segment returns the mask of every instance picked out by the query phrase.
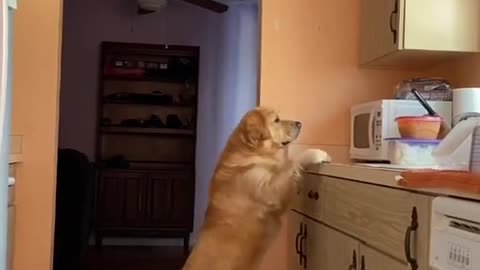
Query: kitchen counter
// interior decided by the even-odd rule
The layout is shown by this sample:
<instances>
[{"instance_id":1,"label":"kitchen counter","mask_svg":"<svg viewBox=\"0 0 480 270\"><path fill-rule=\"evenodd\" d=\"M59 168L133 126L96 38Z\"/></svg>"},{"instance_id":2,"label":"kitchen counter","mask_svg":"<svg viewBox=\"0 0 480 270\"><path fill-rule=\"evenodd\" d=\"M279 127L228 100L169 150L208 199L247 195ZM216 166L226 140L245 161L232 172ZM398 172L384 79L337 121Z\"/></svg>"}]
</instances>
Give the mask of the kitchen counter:
<instances>
[{"instance_id":1,"label":"kitchen counter","mask_svg":"<svg viewBox=\"0 0 480 270\"><path fill-rule=\"evenodd\" d=\"M383 186L400 189L409 190L420 193L425 193L431 195L449 196L467 199L478 200L480 201L480 194L476 193L471 193L443 188L413 188L398 186L395 178L401 173L401 170L375 167L368 167L363 165L330 163L328 164L324 164L312 166L306 171L311 174L317 174L346 179L361 182Z\"/></svg>"}]
</instances>

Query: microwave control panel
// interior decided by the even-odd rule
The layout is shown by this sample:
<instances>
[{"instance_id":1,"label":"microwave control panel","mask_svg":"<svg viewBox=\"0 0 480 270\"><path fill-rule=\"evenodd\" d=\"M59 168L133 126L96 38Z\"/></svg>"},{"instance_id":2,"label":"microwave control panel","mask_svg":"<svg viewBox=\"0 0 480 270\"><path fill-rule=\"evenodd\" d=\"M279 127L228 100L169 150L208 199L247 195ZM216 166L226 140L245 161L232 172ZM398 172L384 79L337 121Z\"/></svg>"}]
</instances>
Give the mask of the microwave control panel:
<instances>
[{"instance_id":1,"label":"microwave control panel","mask_svg":"<svg viewBox=\"0 0 480 270\"><path fill-rule=\"evenodd\" d=\"M374 122L373 127L374 125L374 142L375 150L379 150L382 144L382 119L381 110L380 110L375 113Z\"/></svg>"}]
</instances>

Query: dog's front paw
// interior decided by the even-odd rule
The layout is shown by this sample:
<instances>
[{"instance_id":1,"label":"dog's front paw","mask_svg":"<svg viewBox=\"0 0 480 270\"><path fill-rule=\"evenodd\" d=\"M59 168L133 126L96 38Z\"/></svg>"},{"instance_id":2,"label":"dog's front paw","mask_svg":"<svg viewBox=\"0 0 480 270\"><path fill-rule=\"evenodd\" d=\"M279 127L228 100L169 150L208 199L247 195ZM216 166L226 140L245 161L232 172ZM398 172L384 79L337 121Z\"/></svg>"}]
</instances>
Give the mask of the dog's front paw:
<instances>
[{"instance_id":1,"label":"dog's front paw","mask_svg":"<svg viewBox=\"0 0 480 270\"><path fill-rule=\"evenodd\" d=\"M308 149L301 154L299 161L300 165L305 168L306 167L310 165L322 163L331 162L331 158L329 154L326 152L322 150L318 149Z\"/></svg>"}]
</instances>

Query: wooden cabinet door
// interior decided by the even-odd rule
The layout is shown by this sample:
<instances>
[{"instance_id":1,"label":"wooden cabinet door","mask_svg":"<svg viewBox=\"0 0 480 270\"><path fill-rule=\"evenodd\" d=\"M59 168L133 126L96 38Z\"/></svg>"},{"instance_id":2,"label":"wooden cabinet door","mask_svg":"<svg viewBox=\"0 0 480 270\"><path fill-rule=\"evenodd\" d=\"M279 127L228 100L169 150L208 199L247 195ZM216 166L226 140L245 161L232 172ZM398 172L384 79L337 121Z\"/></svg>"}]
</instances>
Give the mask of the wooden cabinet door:
<instances>
[{"instance_id":1,"label":"wooden cabinet door","mask_svg":"<svg viewBox=\"0 0 480 270\"><path fill-rule=\"evenodd\" d=\"M367 246L360 244L360 267L356 269L367 270L410 270L409 266L405 263L401 262L379 252ZM428 269L426 268L419 268L422 269Z\"/></svg>"},{"instance_id":2,"label":"wooden cabinet door","mask_svg":"<svg viewBox=\"0 0 480 270\"><path fill-rule=\"evenodd\" d=\"M403 14L404 0L361 0L361 32L360 30L361 40L360 61L363 64L393 52L401 48L403 33Z\"/></svg>"},{"instance_id":3,"label":"wooden cabinet door","mask_svg":"<svg viewBox=\"0 0 480 270\"><path fill-rule=\"evenodd\" d=\"M287 256L288 266L288 270L305 270L307 265L306 264L306 254L302 251L302 247L305 240L305 226L306 228L305 220L306 218L302 215L294 211L289 211L288 216L288 220L287 224L288 228L287 246L288 258Z\"/></svg>"},{"instance_id":4,"label":"wooden cabinet door","mask_svg":"<svg viewBox=\"0 0 480 270\"><path fill-rule=\"evenodd\" d=\"M317 247L309 257L317 257L316 264L312 269L331 270L336 270L341 269L350 270L361 269L358 267L359 251L359 242L356 240L338 231L322 225L318 232L319 236L316 237Z\"/></svg>"},{"instance_id":5,"label":"wooden cabinet door","mask_svg":"<svg viewBox=\"0 0 480 270\"><path fill-rule=\"evenodd\" d=\"M306 269L311 270L326 270L324 259L320 254L322 249L321 247L324 242L324 236L325 226L309 218L304 218L304 230L305 244L302 248L302 252L306 254Z\"/></svg>"},{"instance_id":6,"label":"wooden cabinet door","mask_svg":"<svg viewBox=\"0 0 480 270\"><path fill-rule=\"evenodd\" d=\"M146 179L144 174L139 172L114 171L110 172L102 172L99 189L97 219L102 227L116 227L120 228L131 227L138 227L143 226L144 222L145 204L145 189Z\"/></svg>"},{"instance_id":7,"label":"wooden cabinet door","mask_svg":"<svg viewBox=\"0 0 480 270\"><path fill-rule=\"evenodd\" d=\"M194 181L190 173L181 171L169 171L163 172L153 173L149 175L148 198L147 196L148 210L148 215L147 222L148 226L157 227L165 227L183 229L191 229L193 225L193 203Z\"/></svg>"},{"instance_id":8,"label":"wooden cabinet door","mask_svg":"<svg viewBox=\"0 0 480 270\"><path fill-rule=\"evenodd\" d=\"M324 177L325 186L324 217L325 223L342 231L347 232L354 237L361 240L393 257L406 262L405 251L405 242L407 230L411 225L414 215L419 227L410 234L415 237L411 244L412 256L418 259L419 265L423 267L428 267L428 240L430 219L431 197L402 190L388 188L327 177Z\"/></svg>"}]
</instances>

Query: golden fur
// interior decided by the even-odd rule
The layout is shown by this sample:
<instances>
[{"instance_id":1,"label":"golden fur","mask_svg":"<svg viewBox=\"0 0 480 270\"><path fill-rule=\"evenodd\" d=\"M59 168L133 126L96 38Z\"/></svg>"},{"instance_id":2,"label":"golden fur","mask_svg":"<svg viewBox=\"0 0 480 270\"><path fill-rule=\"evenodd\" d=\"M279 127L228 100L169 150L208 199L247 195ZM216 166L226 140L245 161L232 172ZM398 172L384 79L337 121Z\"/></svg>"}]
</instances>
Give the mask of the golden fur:
<instances>
[{"instance_id":1,"label":"golden fur","mask_svg":"<svg viewBox=\"0 0 480 270\"><path fill-rule=\"evenodd\" d=\"M296 181L298 177L298 170L303 166L330 160L329 156L321 150L309 150L305 152L297 159L289 159L287 150L288 144L297 138L301 126L299 122L279 119L276 112L267 108L259 107L247 112L238 125L231 134L217 164L210 186L209 201L204 223L201 229L196 243L185 265L182 270L256 270L269 245L279 230L281 216L286 212L292 196L296 189Z\"/></svg>"}]
</instances>

